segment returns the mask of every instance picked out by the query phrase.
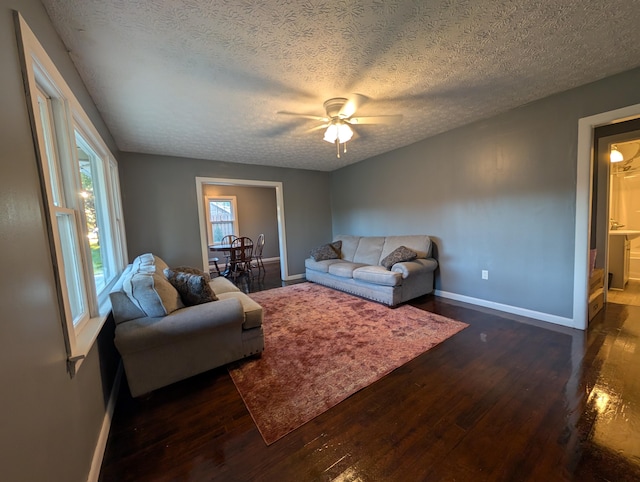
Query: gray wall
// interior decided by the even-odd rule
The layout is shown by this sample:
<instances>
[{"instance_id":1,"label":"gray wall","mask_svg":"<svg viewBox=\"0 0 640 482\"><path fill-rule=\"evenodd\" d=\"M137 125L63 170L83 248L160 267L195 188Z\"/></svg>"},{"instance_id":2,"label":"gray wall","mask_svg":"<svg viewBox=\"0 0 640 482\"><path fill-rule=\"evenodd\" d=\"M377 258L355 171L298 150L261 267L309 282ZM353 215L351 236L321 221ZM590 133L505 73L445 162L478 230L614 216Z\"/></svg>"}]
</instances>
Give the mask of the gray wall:
<instances>
[{"instance_id":1,"label":"gray wall","mask_svg":"<svg viewBox=\"0 0 640 482\"><path fill-rule=\"evenodd\" d=\"M204 187L204 195L209 196L236 196L238 215L239 235L249 237L255 242L259 234L263 233L265 237L265 243L263 253L263 258L276 258L280 255L279 251L276 192L275 188L263 187L231 186L209 185Z\"/></svg>"},{"instance_id":2,"label":"gray wall","mask_svg":"<svg viewBox=\"0 0 640 482\"><path fill-rule=\"evenodd\" d=\"M329 174L325 172L280 168L131 153L122 153L119 164L128 249L130 259L144 252L152 252L162 258L170 265L185 265L198 266L202 264L195 177L205 177L282 182L287 243L288 267L290 276L304 273L304 261L312 247L326 242L331 236L331 218L329 192Z\"/></svg>"},{"instance_id":3,"label":"gray wall","mask_svg":"<svg viewBox=\"0 0 640 482\"><path fill-rule=\"evenodd\" d=\"M331 185L333 234L377 235L423 233L435 237L440 265L435 286L442 291L567 318L572 318L574 258L577 134L578 119L640 102L640 68L535 102L501 115L460 128L333 172ZM489 280L482 280L480 272L485 269L489 271Z\"/></svg>"},{"instance_id":4,"label":"gray wall","mask_svg":"<svg viewBox=\"0 0 640 482\"><path fill-rule=\"evenodd\" d=\"M0 180L0 265L2 269L0 280L0 377L2 388L0 399L1 428L0 433L0 479L8 481L79 481L86 480L105 413L106 401L110 392L117 361L113 346L113 326L110 320L76 376L71 380L66 369L66 354L47 239L37 166L23 87L12 12L19 9L116 155L116 150L65 50L38 0L0 0Z\"/></svg>"}]
</instances>

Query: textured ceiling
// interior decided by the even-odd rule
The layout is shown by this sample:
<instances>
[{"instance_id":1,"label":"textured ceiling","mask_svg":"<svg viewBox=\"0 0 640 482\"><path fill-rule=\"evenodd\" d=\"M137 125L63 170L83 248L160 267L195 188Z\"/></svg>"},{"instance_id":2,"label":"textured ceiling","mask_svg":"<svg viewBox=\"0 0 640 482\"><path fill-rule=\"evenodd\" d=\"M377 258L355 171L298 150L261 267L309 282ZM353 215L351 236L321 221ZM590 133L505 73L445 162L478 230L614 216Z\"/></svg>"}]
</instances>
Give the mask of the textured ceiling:
<instances>
[{"instance_id":1,"label":"textured ceiling","mask_svg":"<svg viewBox=\"0 0 640 482\"><path fill-rule=\"evenodd\" d=\"M561 91L640 66L640 0L419 0L415 1L361 0L42 0L120 150L305 169L332 170ZM322 140L322 131L307 132L317 121L276 114L284 110L324 116L323 103L328 98L359 93L370 99L358 110L358 116L404 114L399 125L357 125L357 137L348 144L348 152L337 160L334 146Z\"/></svg>"}]
</instances>

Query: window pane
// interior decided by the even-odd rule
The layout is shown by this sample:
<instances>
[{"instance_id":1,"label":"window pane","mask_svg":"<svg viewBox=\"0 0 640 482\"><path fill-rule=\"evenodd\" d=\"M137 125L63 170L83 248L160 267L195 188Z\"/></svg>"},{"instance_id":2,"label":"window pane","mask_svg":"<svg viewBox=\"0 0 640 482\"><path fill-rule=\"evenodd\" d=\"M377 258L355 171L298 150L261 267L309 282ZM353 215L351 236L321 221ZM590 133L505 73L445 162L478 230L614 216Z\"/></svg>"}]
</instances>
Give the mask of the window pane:
<instances>
[{"instance_id":1,"label":"window pane","mask_svg":"<svg viewBox=\"0 0 640 482\"><path fill-rule=\"evenodd\" d=\"M233 227L233 222L227 223L212 223L212 232L214 244L220 244L223 237L225 236L234 234Z\"/></svg>"},{"instance_id":2,"label":"window pane","mask_svg":"<svg viewBox=\"0 0 640 482\"><path fill-rule=\"evenodd\" d=\"M106 251L101 242L104 237L101 229L106 225L104 218L106 212L101 207L100 191L101 185L101 172L102 162L95 153L82 141L80 135L76 133L77 148L81 186L81 196L83 200L86 225L92 263L95 286L98 293L106 286L108 274L106 259Z\"/></svg>"},{"instance_id":3,"label":"window pane","mask_svg":"<svg viewBox=\"0 0 640 482\"><path fill-rule=\"evenodd\" d=\"M113 207L113 212L114 218L111 223L113 234L113 245L111 251L115 265L113 267L113 278L117 274L118 268L124 261L122 254L122 246L124 238L123 232L124 232L122 216L122 211L120 201L120 195L117 164L109 162L110 188L111 200Z\"/></svg>"},{"instance_id":4,"label":"window pane","mask_svg":"<svg viewBox=\"0 0 640 482\"><path fill-rule=\"evenodd\" d=\"M61 191L58 175L58 165L52 129L53 124L50 101L42 91L38 90L38 103L41 125L44 137L46 161L48 169L52 200L55 206L63 206L60 195Z\"/></svg>"},{"instance_id":5,"label":"window pane","mask_svg":"<svg viewBox=\"0 0 640 482\"><path fill-rule=\"evenodd\" d=\"M232 201L215 200L217 201L209 201L209 211L213 244L220 244L222 239L224 236L236 234L234 231L234 223L235 215Z\"/></svg>"},{"instance_id":6,"label":"window pane","mask_svg":"<svg viewBox=\"0 0 640 482\"><path fill-rule=\"evenodd\" d=\"M233 212L232 205L230 201L210 201L210 214L212 222L227 221L233 221Z\"/></svg>"},{"instance_id":7,"label":"window pane","mask_svg":"<svg viewBox=\"0 0 640 482\"><path fill-rule=\"evenodd\" d=\"M74 326L82 319L83 315L87 310L86 300L82 288L83 284L82 279L82 269L79 257L79 245L76 235L75 221L73 214L57 212L56 216L62 251L66 287Z\"/></svg>"}]
</instances>

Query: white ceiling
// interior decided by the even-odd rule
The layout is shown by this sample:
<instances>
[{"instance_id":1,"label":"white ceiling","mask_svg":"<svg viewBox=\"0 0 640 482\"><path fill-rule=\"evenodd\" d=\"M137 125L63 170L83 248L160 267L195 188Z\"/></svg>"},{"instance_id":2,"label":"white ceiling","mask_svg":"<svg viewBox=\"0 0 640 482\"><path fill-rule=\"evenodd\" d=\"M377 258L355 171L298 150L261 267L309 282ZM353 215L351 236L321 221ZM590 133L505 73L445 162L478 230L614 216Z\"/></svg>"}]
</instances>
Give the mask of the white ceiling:
<instances>
[{"instance_id":1,"label":"white ceiling","mask_svg":"<svg viewBox=\"0 0 640 482\"><path fill-rule=\"evenodd\" d=\"M640 0L357 0L42 0L120 150L255 164L330 171L573 87L640 66ZM359 93L369 98L357 115L404 114L399 125L357 125L358 138L348 143L348 153L337 160L334 146L322 140L322 131L306 132L318 122L276 114L280 110L324 116L322 104L327 98Z\"/></svg>"}]
</instances>

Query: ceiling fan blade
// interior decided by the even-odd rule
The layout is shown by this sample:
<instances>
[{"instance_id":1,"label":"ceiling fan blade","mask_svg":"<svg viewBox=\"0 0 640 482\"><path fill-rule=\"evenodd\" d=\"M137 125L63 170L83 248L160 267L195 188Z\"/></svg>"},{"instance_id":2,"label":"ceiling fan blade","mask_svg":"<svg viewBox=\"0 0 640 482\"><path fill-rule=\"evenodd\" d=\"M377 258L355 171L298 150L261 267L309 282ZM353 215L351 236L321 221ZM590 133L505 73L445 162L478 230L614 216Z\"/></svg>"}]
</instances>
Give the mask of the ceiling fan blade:
<instances>
[{"instance_id":1,"label":"ceiling fan blade","mask_svg":"<svg viewBox=\"0 0 640 482\"><path fill-rule=\"evenodd\" d=\"M329 120L327 117L305 114L291 112L285 111L278 111L277 114L283 115L294 116L309 119L315 120L326 121L325 122Z\"/></svg>"},{"instance_id":2,"label":"ceiling fan blade","mask_svg":"<svg viewBox=\"0 0 640 482\"><path fill-rule=\"evenodd\" d=\"M342 118L349 118L354 115L358 108L365 103L369 98L361 94L352 94L347 100L347 101L340 110L338 116Z\"/></svg>"},{"instance_id":3,"label":"ceiling fan blade","mask_svg":"<svg viewBox=\"0 0 640 482\"><path fill-rule=\"evenodd\" d=\"M396 123L401 121L403 117L402 115L383 115L379 116L375 116L355 117L348 119L348 122L355 125L374 124L391 124Z\"/></svg>"},{"instance_id":4,"label":"ceiling fan blade","mask_svg":"<svg viewBox=\"0 0 640 482\"><path fill-rule=\"evenodd\" d=\"M330 125L328 124L322 124L309 129L304 132L306 133L310 133L319 130L327 128Z\"/></svg>"}]
</instances>

